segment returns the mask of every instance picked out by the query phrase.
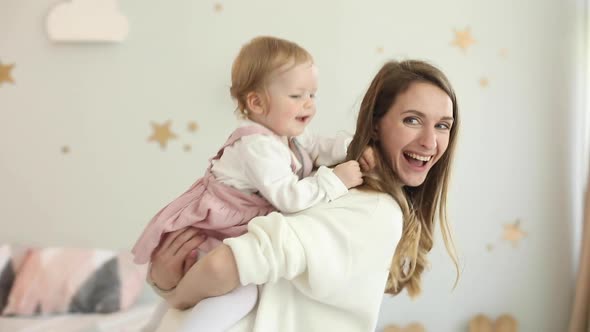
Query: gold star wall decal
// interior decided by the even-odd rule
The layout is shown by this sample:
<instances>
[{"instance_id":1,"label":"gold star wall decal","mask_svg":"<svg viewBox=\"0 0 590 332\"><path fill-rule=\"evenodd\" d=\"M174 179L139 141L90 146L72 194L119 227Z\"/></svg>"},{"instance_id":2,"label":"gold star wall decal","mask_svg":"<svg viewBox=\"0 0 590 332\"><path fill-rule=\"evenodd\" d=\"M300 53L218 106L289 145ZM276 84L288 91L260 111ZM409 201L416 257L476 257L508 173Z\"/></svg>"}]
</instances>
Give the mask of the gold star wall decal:
<instances>
[{"instance_id":1,"label":"gold star wall decal","mask_svg":"<svg viewBox=\"0 0 590 332\"><path fill-rule=\"evenodd\" d=\"M476 41L471 35L470 28L468 27L461 31L455 30L454 31L455 35L455 39L452 41L452 45L456 46L460 48L465 52L466 52L469 47L473 44L477 42Z\"/></svg>"},{"instance_id":2,"label":"gold star wall decal","mask_svg":"<svg viewBox=\"0 0 590 332\"><path fill-rule=\"evenodd\" d=\"M173 133L170 128L171 124L170 120L162 124L158 124L154 122L151 122L152 127L153 131L152 136L148 137L148 141L154 141L158 142L161 148L165 149L169 140L177 138L176 134Z\"/></svg>"},{"instance_id":3,"label":"gold star wall decal","mask_svg":"<svg viewBox=\"0 0 590 332\"><path fill-rule=\"evenodd\" d=\"M194 121L190 121L192 122L189 122L187 127L188 131L193 133L197 131L199 129L199 125Z\"/></svg>"},{"instance_id":4,"label":"gold star wall decal","mask_svg":"<svg viewBox=\"0 0 590 332\"><path fill-rule=\"evenodd\" d=\"M183 147L184 151L186 152L190 152L192 150L192 146L189 144L185 144Z\"/></svg>"},{"instance_id":5,"label":"gold star wall decal","mask_svg":"<svg viewBox=\"0 0 590 332\"><path fill-rule=\"evenodd\" d=\"M485 77L484 77L479 80L480 87L481 86L483 88L487 87L489 84L489 80Z\"/></svg>"},{"instance_id":6,"label":"gold star wall decal","mask_svg":"<svg viewBox=\"0 0 590 332\"><path fill-rule=\"evenodd\" d=\"M214 8L215 12L219 12L218 13L222 11L223 11L223 5L220 3L216 3L214 6Z\"/></svg>"},{"instance_id":7,"label":"gold star wall decal","mask_svg":"<svg viewBox=\"0 0 590 332\"><path fill-rule=\"evenodd\" d=\"M63 146L61 149L62 154L69 154L70 150L69 146Z\"/></svg>"},{"instance_id":8,"label":"gold star wall decal","mask_svg":"<svg viewBox=\"0 0 590 332\"><path fill-rule=\"evenodd\" d=\"M506 58L508 55L508 50L505 48L503 48L499 50L499 56L503 58Z\"/></svg>"},{"instance_id":9,"label":"gold star wall decal","mask_svg":"<svg viewBox=\"0 0 590 332\"><path fill-rule=\"evenodd\" d=\"M8 65L4 65L0 62L0 86L5 82L9 82L14 84L14 80L11 75L11 72L15 65L13 64Z\"/></svg>"},{"instance_id":10,"label":"gold star wall decal","mask_svg":"<svg viewBox=\"0 0 590 332\"><path fill-rule=\"evenodd\" d=\"M518 219L512 224L510 224L504 225L503 239L512 242L513 247L516 247L518 245L519 241L523 239L527 234L527 233L523 231L520 227L520 220Z\"/></svg>"},{"instance_id":11,"label":"gold star wall decal","mask_svg":"<svg viewBox=\"0 0 590 332\"><path fill-rule=\"evenodd\" d=\"M405 327L400 327L396 325L390 325L385 327L383 331L384 332L426 332L426 329L419 323L413 323Z\"/></svg>"},{"instance_id":12,"label":"gold star wall decal","mask_svg":"<svg viewBox=\"0 0 590 332\"><path fill-rule=\"evenodd\" d=\"M380 46L381 47L377 47L376 49L377 53L381 54L384 53L384 48Z\"/></svg>"}]
</instances>

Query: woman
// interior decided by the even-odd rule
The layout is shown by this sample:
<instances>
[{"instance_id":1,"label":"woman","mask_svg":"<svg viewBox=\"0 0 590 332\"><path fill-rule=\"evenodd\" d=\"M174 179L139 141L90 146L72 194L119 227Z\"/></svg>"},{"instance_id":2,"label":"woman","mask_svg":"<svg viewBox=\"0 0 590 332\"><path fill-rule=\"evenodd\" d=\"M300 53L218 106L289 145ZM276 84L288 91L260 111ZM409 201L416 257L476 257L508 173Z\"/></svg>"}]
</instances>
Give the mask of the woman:
<instances>
[{"instance_id":1,"label":"woman","mask_svg":"<svg viewBox=\"0 0 590 332\"><path fill-rule=\"evenodd\" d=\"M204 301L215 301L215 296L232 292L240 285L254 284L261 285L259 302L249 315L228 331L264 331L374 331L383 292L395 295L405 288L412 297L420 293L420 277L427 262L426 255L432 249L435 215L439 218L444 241L459 273L446 216L446 196L459 123L458 108L454 91L443 73L431 65L420 61L391 62L385 63L373 80L362 102L355 135L348 151L348 160L358 160L366 147L374 149L374 169L365 176L365 184L341 198L292 215L271 214L251 220L247 234L229 240L199 261L179 283L182 273L194 261L185 261L186 255L204 240L194 231L172 233L156 252L150 273L152 281L159 289L171 289L161 293L174 308L183 309ZM171 310L164 319L159 331L174 331L183 317L182 311Z\"/></svg>"}]
</instances>

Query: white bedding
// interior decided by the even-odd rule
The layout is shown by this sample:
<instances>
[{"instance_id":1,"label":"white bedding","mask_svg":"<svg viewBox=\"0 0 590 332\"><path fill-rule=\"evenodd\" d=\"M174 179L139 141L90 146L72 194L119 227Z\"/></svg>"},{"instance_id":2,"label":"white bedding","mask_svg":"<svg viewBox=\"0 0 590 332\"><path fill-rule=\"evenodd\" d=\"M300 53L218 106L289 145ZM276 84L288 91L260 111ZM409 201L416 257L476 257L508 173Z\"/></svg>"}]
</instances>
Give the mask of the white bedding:
<instances>
[{"instance_id":1,"label":"white bedding","mask_svg":"<svg viewBox=\"0 0 590 332\"><path fill-rule=\"evenodd\" d=\"M34 318L0 317L0 332L141 332L143 327L149 322L153 312L156 307L156 302L138 305L126 311L110 314L74 314L49 316Z\"/></svg>"}]
</instances>

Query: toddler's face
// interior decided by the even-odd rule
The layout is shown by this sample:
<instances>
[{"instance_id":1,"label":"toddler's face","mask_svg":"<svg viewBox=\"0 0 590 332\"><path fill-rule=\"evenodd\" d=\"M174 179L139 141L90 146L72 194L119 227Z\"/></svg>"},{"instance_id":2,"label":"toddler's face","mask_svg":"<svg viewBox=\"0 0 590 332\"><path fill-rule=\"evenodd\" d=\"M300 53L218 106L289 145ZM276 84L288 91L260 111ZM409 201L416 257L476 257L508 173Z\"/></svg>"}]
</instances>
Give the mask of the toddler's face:
<instances>
[{"instance_id":1,"label":"toddler's face","mask_svg":"<svg viewBox=\"0 0 590 332\"><path fill-rule=\"evenodd\" d=\"M316 112L315 99L317 88L318 75L316 66L309 62L293 66L290 64L281 68L271 76L270 82L267 87L267 110L260 118L260 122L280 136L297 136L303 133L304 129L310 122Z\"/></svg>"}]
</instances>

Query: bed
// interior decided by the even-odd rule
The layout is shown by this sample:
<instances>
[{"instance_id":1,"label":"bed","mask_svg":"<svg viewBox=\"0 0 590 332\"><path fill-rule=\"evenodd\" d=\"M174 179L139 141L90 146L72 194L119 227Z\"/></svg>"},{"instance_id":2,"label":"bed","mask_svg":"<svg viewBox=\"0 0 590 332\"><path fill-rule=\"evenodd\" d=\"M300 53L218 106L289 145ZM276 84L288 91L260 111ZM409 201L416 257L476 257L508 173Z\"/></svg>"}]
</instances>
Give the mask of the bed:
<instances>
[{"instance_id":1,"label":"bed","mask_svg":"<svg viewBox=\"0 0 590 332\"><path fill-rule=\"evenodd\" d=\"M130 252L88 248L32 247L17 245L0 245L0 332L148 332L143 328L150 323L153 313L161 302L145 281L146 266L134 265Z\"/></svg>"},{"instance_id":2,"label":"bed","mask_svg":"<svg viewBox=\"0 0 590 332\"><path fill-rule=\"evenodd\" d=\"M67 314L37 317L33 318L11 317L0 317L0 332L108 332L144 332L143 327L149 322L156 307L156 301L150 301L149 303L137 304L131 308L120 312L108 314Z\"/></svg>"}]
</instances>

